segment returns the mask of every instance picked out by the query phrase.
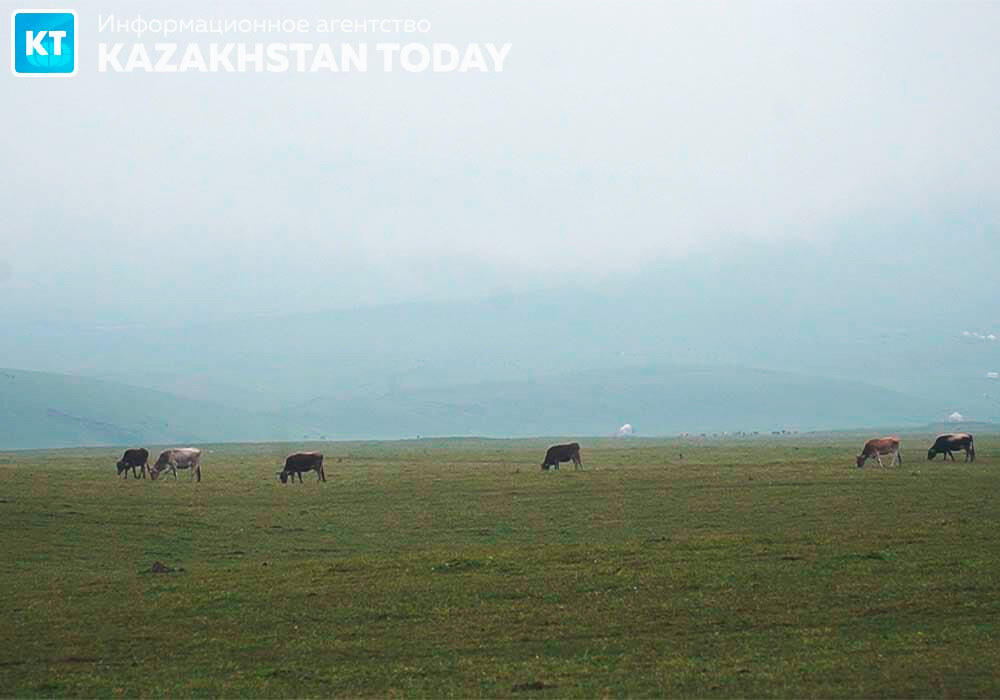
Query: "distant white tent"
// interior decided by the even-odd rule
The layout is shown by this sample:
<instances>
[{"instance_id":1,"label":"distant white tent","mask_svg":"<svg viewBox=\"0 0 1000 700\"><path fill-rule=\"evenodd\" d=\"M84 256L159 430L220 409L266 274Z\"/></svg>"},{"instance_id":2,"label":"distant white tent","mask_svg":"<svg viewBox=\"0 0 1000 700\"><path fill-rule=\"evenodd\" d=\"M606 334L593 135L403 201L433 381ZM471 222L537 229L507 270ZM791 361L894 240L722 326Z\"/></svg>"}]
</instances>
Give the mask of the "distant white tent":
<instances>
[{"instance_id":1,"label":"distant white tent","mask_svg":"<svg viewBox=\"0 0 1000 700\"><path fill-rule=\"evenodd\" d=\"M616 433L617 437L630 437L634 435L634 431L633 427L630 423L626 423L620 427Z\"/></svg>"},{"instance_id":2,"label":"distant white tent","mask_svg":"<svg viewBox=\"0 0 1000 700\"><path fill-rule=\"evenodd\" d=\"M991 372L987 372L987 377L991 379L1000 379L1000 372L992 371Z\"/></svg>"},{"instance_id":3,"label":"distant white tent","mask_svg":"<svg viewBox=\"0 0 1000 700\"><path fill-rule=\"evenodd\" d=\"M948 416L948 422L960 422L964 420L964 418L962 414L956 411Z\"/></svg>"}]
</instances>

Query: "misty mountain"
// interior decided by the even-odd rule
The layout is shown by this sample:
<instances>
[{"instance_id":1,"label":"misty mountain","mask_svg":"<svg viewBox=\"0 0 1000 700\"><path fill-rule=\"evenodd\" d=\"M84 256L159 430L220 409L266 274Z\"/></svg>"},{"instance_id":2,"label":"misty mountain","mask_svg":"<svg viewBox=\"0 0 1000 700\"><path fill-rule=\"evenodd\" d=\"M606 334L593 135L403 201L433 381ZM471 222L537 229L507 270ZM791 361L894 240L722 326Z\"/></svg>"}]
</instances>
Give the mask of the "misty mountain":
<instances>
[{"instance_id":1,"label":"misty mountain","mask_svg":"<svg viewBox=\"0 0 1000 700\"><path fill-rule=\"evenodd\" d=\"M214 403L116 383L56 374L0 369L0 449L13 449L106 445L167 444L290 438L276 417L259 415Z\"/></svg>"},{"instance_id":2,"label":"misty mountain","mask_svg":"<svg viewBox=\"0 0 1000 700\"><path fill-rule=\"evenodd\" d=\"M532 381L494 382L400 391L363 398L318 398L287 410L284 415L297 425L307 425L310 436L334 438L454 435L500 436L573 435L610 435L627 421L642 435L665 435L686 432L801 430L872 425L911 426L928 423L937 413L936 403L862 383L743 368L698 366L694 367L648 367L554 375Z\"/></svg>"},{"instance_id":3,"label":"misty mountain","mask_svg":"<svg viewBox=\"0 0 1000 700\"><path fill-rule=\"evenodd\" d=\"M424 302L198 323L177 323L164 319L133 320L128 323L10 323L9 339L0 352L0 362L9 366L91 376L223 404L233 408L273 412L314 399L367 401L376 396L460 385L503 382L525 385L559 373L619 370L639 366L670 367L680 365L735 366L821 377L881 387L934 403L939 417L955 411L987 420L1000 416L1000 382L987 376L1000 368L1000 343L963 335L963 331L1000 332L1000 315L995 306L1000 284L991 270L1000 262L987 233L977 233L959 220L940 224L952 234L950 249L961 251L961 265L938 259L927 230L890 233L906 222L865 224L879 236L846 235L823 251L804 243L748 246L724 258L686 259L653 265L633 275L571 282L570 286L481 300Z\"/></svg>"},{"instance_id":4,"label":"misty mountain","mask_svg":"<svg viewBox=\"0 0 1000 700\"><path fill-rule=\"evenodd\" d=\"M240 410L222 404L115 383L70 376L0 369L0 449L73 446L337 439L381 439L422 436L476 436L609 435L623 422L631 422L641 435L660 435L684 432L831 428L871 425L914 426L926 422L938 413L936 403L861 383L742 368L702 367L649 367L559 374L528 381L488 382L391 391L353 397L319 397L269 413Z\"/></svg>"}]
</instances>

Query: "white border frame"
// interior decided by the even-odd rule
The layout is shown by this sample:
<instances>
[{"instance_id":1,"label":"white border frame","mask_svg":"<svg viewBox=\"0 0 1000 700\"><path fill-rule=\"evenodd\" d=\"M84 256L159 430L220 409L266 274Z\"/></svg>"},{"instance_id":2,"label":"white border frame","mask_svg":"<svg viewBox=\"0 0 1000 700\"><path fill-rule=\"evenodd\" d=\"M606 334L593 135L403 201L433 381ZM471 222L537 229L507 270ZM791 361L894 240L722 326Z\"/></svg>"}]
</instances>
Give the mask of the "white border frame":
<instances>
[{"instance_id":1,"label":"white border frame","mask_svg":"<svg viewBox=\"0 0 1000 700\"><path fill-rule=\"evenodd\" d=\"M74 10L64 9L46 9L29 8L25 9L16 9L11 12L11 28L10 32L11 44L10 52L11 52L10 66L12 74L17 77L67 78L76 76L79 69L79 34L80 24L78 16ZM73 18L74 29L73 54L74 67L72 72L50 73L20 73L15 70L16 55L15 18L18 13L55 14L70 14Z\"/></svg>"}]
</instances>

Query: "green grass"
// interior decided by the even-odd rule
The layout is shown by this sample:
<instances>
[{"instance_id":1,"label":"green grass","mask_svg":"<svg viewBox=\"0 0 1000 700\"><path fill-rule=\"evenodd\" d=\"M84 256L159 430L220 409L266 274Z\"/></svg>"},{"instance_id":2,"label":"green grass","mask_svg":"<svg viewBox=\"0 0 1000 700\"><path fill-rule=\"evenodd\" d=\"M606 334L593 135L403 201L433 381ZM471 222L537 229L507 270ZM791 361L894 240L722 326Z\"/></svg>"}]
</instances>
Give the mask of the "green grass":
<instances>
[{"instance_id":1,"label":"green grass","mask_svg":"<svg viewBox=\"0 0 1000 700\"><path fill-rule=\"evenodd\" d=\"M280 485L274 477L288 445L206 446L203 482L116 480L116 451L99 449L0 454L0 621L0 696L566 696L997 697L1000 693L1000 487L999 438L981 438L975 465L925 461L925 439L906 438L902 469L853 469L859 439L805 437L711 442L584 440L584 470L539 471L544 442L473 440L322 444L329 482ZM154 560L177 569L165 575L149 572Z\"/></svg>"}]
</instances>

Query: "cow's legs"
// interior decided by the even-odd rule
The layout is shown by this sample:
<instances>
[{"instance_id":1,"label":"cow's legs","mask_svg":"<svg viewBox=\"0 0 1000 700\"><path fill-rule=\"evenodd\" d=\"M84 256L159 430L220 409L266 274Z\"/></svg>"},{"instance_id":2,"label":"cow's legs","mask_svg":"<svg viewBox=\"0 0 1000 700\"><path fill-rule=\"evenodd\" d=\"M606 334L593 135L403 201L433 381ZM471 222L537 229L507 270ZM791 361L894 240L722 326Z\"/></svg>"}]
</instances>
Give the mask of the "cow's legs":
<instances>
[{"instance_id":1,"label":"cow's legs","mask_svg":"<svg viewBox=\"0 0 1000 700\"><path fill-rule=\"evenodd\" d=\"M884 464L882 462L880 458L880 453L876 452L875 456L878 464L880 468L884 468Z\"/></svg>"},{"instance_id":2,"label":"cow's legs","mask_svg":"<svg viewBox=\"0 0 1000 700\"><path fill-rule=\"evenodd\" d=\"M296 472L300 483L304 483L301 470L300 472Z\"/></svg>"}]
</instances>

